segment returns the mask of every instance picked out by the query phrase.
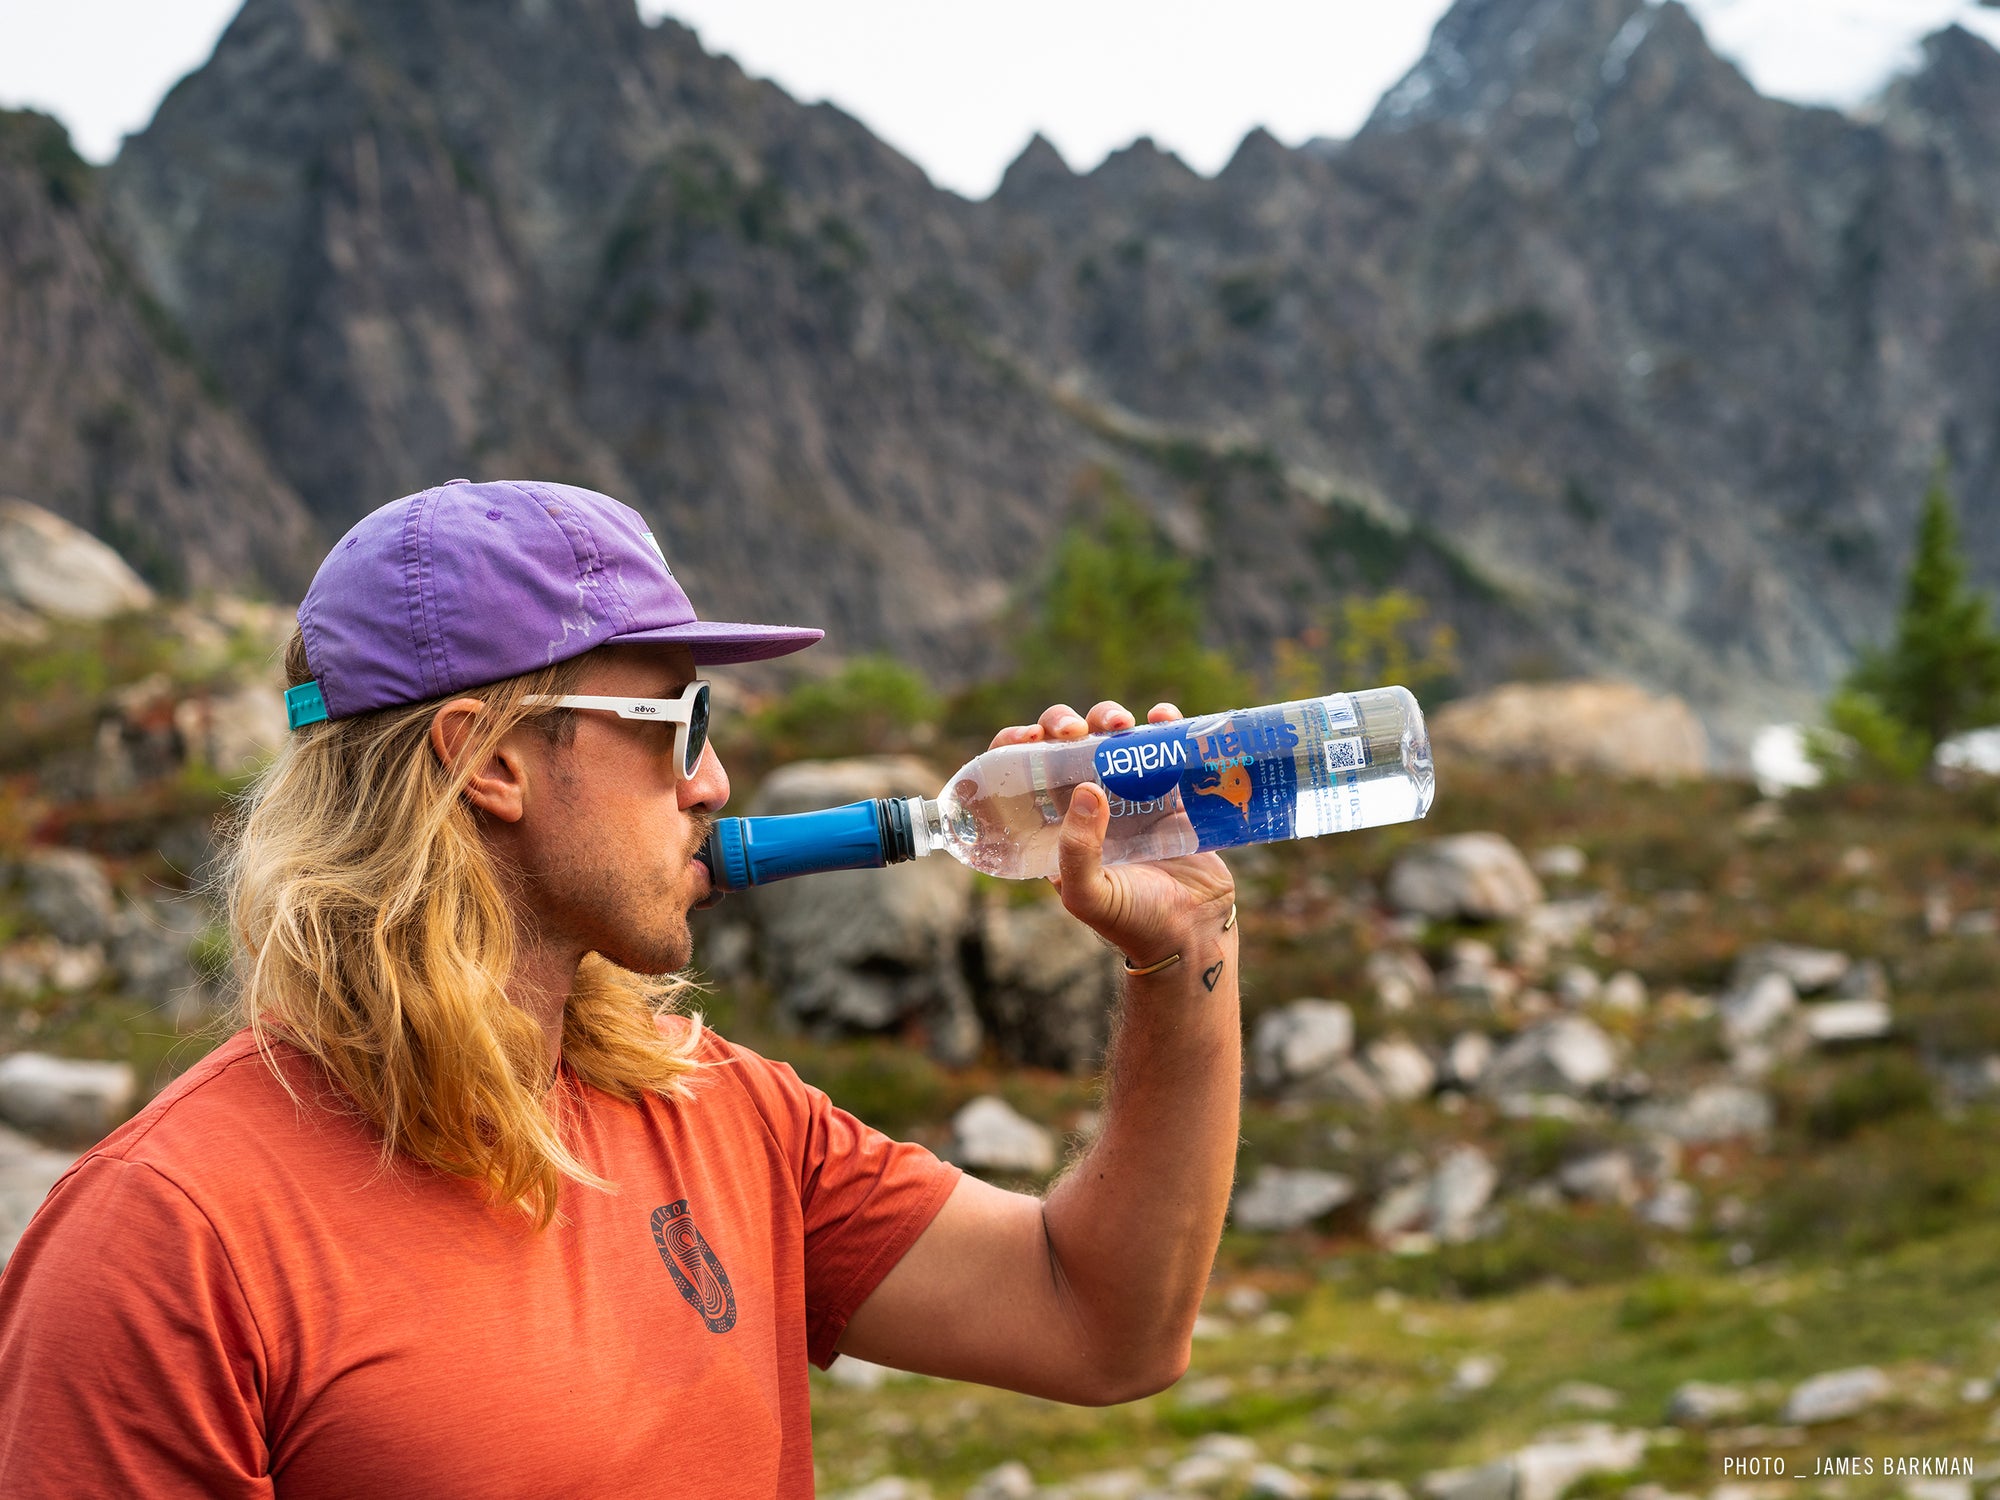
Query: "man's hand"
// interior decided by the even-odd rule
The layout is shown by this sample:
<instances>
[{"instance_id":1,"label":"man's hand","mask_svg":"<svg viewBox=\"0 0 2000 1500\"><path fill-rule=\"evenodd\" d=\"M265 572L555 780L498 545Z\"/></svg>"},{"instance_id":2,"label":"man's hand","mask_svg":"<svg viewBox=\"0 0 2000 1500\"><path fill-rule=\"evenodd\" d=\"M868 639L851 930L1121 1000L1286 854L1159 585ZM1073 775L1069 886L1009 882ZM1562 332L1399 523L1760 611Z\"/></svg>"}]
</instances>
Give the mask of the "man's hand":
<instances>
[{"instance_id":1,"label":"man's hand","mask_svg":"<svg viewBox=\"0 0 2000 1500\"><path fill-rule=\"evenodd\" d=\"M1073 789L1060 836L1060 877L1055 881L1065 907L1140 968L1189 948L1196 937L1225 921L1234 897L1233 877L1218 855L1207 853L1160 861L1102 867L1102 853L1110 816L1106 793L1094 782ZM1035 724L1005 728L993 737L992 747L1109 734L1135 727L1135 718L1122 704L1108 700L1097 703L1085 718L1063 704L1048 707ZM1167 723L1182 717L1175 705L1161 702L1148 711L1148 723Z\"/></svg>"}]
</instances>

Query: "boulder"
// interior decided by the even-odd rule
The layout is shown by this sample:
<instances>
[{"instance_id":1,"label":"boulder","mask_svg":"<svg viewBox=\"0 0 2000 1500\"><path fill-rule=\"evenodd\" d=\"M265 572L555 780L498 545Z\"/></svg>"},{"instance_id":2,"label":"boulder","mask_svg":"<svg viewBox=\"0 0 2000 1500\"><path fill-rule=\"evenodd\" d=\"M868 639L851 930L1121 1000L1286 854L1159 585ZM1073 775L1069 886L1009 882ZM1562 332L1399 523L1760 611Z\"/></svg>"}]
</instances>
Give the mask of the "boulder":
<instances>
[{"instance_id":1,"label":"boulder","mask_svg":"<svg viewBox=\"0 0 2000 1500\"><path fill-rule=\"evenodd\" d=\"M1642 1430L1619 1430L1604 1424L1583 1424L1561 1434L1550 1434L1522 1448L1513 1456L1517 1476L1514 1500L1557 1500L1579 1481L1591 1475L1623 1473L1639 1467L1645 1456L1648 1435Z\"/></svg>"},{"instance_id":2,"label":"boulder","mask_svg":"<svg viewBox=\"0 0 2000 1500\"><path fill-rule=\"evenodd\" d=\"M1890 1008L1883 1000L1863 998L1820 1002L1803 1008L1807 1036L1817 1044L1830 1045L1880 1039L1889 1035L1894 1028L1894 1018Z\"/></svg>"},{"instance_id":3,"label":"boulder","mask_svg":"<svg viewBox=\"0 0 2000 1500\"><path fill-rule=\"evenodd\" d=\"M67 1143L88 1144L101 1138L130 1113L136 1093L136 1079L131 1065L120 1062L80 1061L25 1051L0 1059L0 1116L18 1127Z\"/></svg>"},{"instance_id":4,"label":"boulder","mask_svg":"<svg viewBox=\"0 0 2000 1500\"><path fill-rule=\"evenodd\" d=\"M1638 1013L1645 1009L1649 998L1647 988L1640 976L1629 970L1619 970L1606 980L1597 1001L1604 1009L1628 1013Z\"/></svg>"},{"instance_id":5,"label":"boulder","mask_svg":"<svg viewBox=\"0 0 2000 1500\"><path fill-rule=\"evenodd\" d=\"M0 499L0 602L30 616L74 620L100 620L152 605L154 593L115 551L84 531L48 511L18 499Z\"/></svg>"},{"instance_id":6,"label":"boulder","mask_svg":"<svg viewBox=\"0 0 2000 1500\"><path fill-rule=\"evenodd\" d=\"M1768 971L1737 983L1717 1000L1717 1010L1725 1040L1733 1050L1763 1042L1797 1009L1797 992L1791 980L1782 972Z\"/></svg>"},{"instance_id":7,"label":"boulder","mask_svg":"<svg viewBox=\"0 0 2000 1500\"><path fill-rule=\"evenodd\" d=\"M1480 1091L1491 1096L1518 1094L1551 1094L1581 1096L1609 1081L1618 1071L1618 1053L1610 1037L1586 1018L1564 1015L1535 1027L1508 1044L1490 1064L1481 1080Z\"/></svg>"},{"instance_id":8,"label":"boulder","mask_svg":"<svg viewBox=\"0 0 2000 1500\"><path fill-rule=\"evenodd\" d=\"M1258 1232L1281 1232L1299 1228L1335 1210L1352 1199L1355 1189L1352 1180L1340 1174L1312 1169L1286 1169L1267 1165L1259 1168L1251 1184L1237 1192L1231 1206L1231 1222L1238 1228Z\"/></svg>"},{"instance_id":9,"label":"boulder","mask_svg":"<svg viewBox=\"0 0 2000 1500\"><path fill-rule=\"evenodd\" d=\"M1780 1420L1788 1424L1805 1426L1848 1419L1885 1399L1892 1393L1892 1386L1881 1370L1871 1365L1822 1373L1801 1383L1790 1392Z\"/></svg>"},{"instance_id":10,"label":"boulder","mask_svg":"<svg viewBox=\"0 0 2000 1500\"><path fill-rule=\"evenodd\" d=\"M1036 1493L1036 1486L1031 1472L1026 1465L1018 1460L1011 1460L997 1466L980 1476L966 1492L965 1500L1032 1500Z\"/></svg>"},{"instance_id":11,"label":"boulder","mask_svg":"<svg viewBox=\"0 0 2000 1500\"><path fill-rule=\"evenodd\" d=\"M1364 1049L1364 1061L1388 1099L1399 1103L1415 1101L1428 1096L1437 1083L1437 1067L1426 1052L1404 1036L1390 1036L1371 1043Z\"/></svg>"},{"instance_id":12,"label":"boulder","mask_svg":"<svg viewBox=\"0 0 2000 1500\"><path fill-rule=\"evenodd\" d=\"M1629 1205L1639 1197L1639 1178L1631 1157L1623 1151L1609 1150L1597 1152L1565 1162L1558 1170L1557 1183L1571 1197L1594 1202Z\"/></svg>"},{"instance_id":13,"label":"boulder","mask_svg":"<svg viewBox=\"0 0 2000 1500\"><path fill-rule=\"evenodd\" d=\"M1446 1152L1428 1183L1428 1228L1438 1240L1452 1244L1474 1237L1477 1221L1490 1201L1499 1182L1499 1171L1482 1151L1469 1145L1457 1145Z\"/></svg>"},{"instance_id":14,"label":"boulder","mask_svg":"<svg viewBox=\"0 0 2000 1500\"><path fill-rule=\"evenodd\" d=\"M1732 972L1732 988L1745 988L1764 976L1775 973L1785 976L1798 996L1814 995L1833 988L1848 974L1853 960L1844 952L1792 944L1765 943L1749 946L1738 954Z\"/></svg>"},{"instance_id":15,"label":"boulder","mask_svg":"<svg viewBox=\"0 0 2000 1500\"><path fill-rule=\"evenodd\" d=\"M183 699L173 705L173 722L185 759L227 779L245 776L275 756L290 731L281 692L262 683Z\"/></svg>"},{"instance_id":16,"label":"boulder","mask_svg":"<svg viewBox=\"0 0 2000 1500\"><path fill-rule=\"evenodd\" d=\"M1443 1073L1444 1081L1467 1091L1476 1086L1492 1059L1495 1049L1491 1038L1480 1032L1464 1032L1455 1037L1448 1046L1444 1058Z\"/></svg>"},{"instance_id":17,"label":"boulder","mask_svg":"<svg viewBox=\"0 0 2000 1500\"><path fill-rule=\"evenodd\" d=\"M1012 1062L1078 1073L1093 1071L1103 1059L1118 988L1119 957L1052 898L1017 905L1005 899L991 899L980 908L976 929L979 941L974 998L980 1020L1002 1057Z\"/></svg>"},{"instance_id":18,"label":"boulder","mask_svg":"<svg viewBox=\"0 0 2000 1500\"><path fill-rule=\"evenodd\" d=\"M1696 714L1678 697L1657 696L1631 684L1606 680L1579 681L1510 684L1445 705L1428 719L1434 751L1441 760L1456 756L1513 768L1562 772L1590 771L1620 777L1671 781L1698 778L1708 772L1708 738Z\"/></svg>"},{"instance_id":19,"label":"boulder","mask_svg":"<svg viewBox=\"0 0 2000 1500\"><path fill-rule=\"evenodd\" d=\"M33 937L16 941L0 949L0 994L32 999L48 989L63 993L76 993L94 986L103 976L107 967L103 950L97 945L73 946L49 937Z\"/></svg>"},{"instance_id":20,"label":"boulder","mask_svg":"<svg viewBox=\"0 0 2000 1500\"><path fill-rule=\"evenodd\" d=\"M1252 1037L1252 1068L1254 1080L1266 1090L1276 1092L1297 1081L1321 1073L1352 1053L1354 1033L1352 1013L1344 1003L1320 999L1299 999L1261 1016Z\"/></svg>"},{"instance_id":21,"label":"boulder","mask_svg":"<svg viewBox=\"0 0 2000 1500\"><path fill-rule=\"evenodd\" d=\"M1576 880L1584 874L1588 866L1587 857L1581 849L1573 845L1563 844L1540 847L1530 857L1530 865L1540 877L1553 880Z\"/></svg>"},{"instance_id":22,"label":"boulder","mask_svg":"<svg viewBox=\"0 0 2000 1500\"><path fill-rule=\"evenodd\" d=\"M27 1224L50 1189L75 1160L67 1153L50 1150L13 1130L0 1125L0 1267L4 1267Z\"/></svg>"},{"instance_id":23,"label":"boulder","mask_svg":"<svg viewBox=\"0 0 2000 1500\"><path fill-rule=\"evenodd\" d=\"M1309 1078L1301 1080L1289 1091L1294 1097L1325 1100L1368 1112L1379 1110L1387 1104L1387 1098L1374 1074L1357 1059L1348 1058Z\"/></svg>"},{"instance_id":24,"label":"boulder","mask_svg":"<svg viewBox=\"0 0 2000 1500\"><path fill-rule=\"evenodd\" d=\"M967 1061L978 1049L979 1028L960 958L961 939L972 918L972 874L949 858L928 858L882 870L840 871L755 888L746 895L758 932L763 967L783 1011L808 1029L823 1034L885 1031L921 1017L935 1052L950 1061ZM748 807L751 815L786 814L835 806L868 797L933 794L942 777L919 761L900 757L876 757L842 761L801 762L772 774Z\"/></svg>"},{"instance_id":25,"label":"boulder","mask_svg":"<svg viewBox=\"0 0 2000 1500\"><path fill-rule=\"evenodd\" d=\"M73 849L35 850L20 865L24 902L29 912L59 940L75 946L103 942L116 932L117 915L112 888L101 864L93 856Z\"/></svg>"},{"instance_id":26,"label":"boulder","mask_svg":"<svg viewBox=\"0 0 2000 1500\"><path fill-rule=\"evenodd\" d=\"M1668 1423L1684 1426L1707 1426L1740 1417L1750 1409L1752 1402L1749 1392L1737 1386L1689 1380L1675 1389L1667 1405L1665 1419Z\"/></svg>"},{"instance_id":27,"label":"boulder","mask_svg":"<svg viewBox=\"0 0 2000 1500\"><path fill-rule=\"evenodd\" d=\"M1933 756L1933 773L1938 779L1947 783L2000 776L2000 726L1972 730L1948 738L1938 744Z\"/></svg>"},{"instance_id":28,"label":"boulder","mask_svg":"<svg viewBox=\"0 0 2000 1500\"><path fill-rule=\"evenodd\" d=\"M1021 1115L999 1097L987 1095L968 1102L953 1116L949 1158L969 1169L1012 1175L1044 1176L1055 1170L1057 1145L1053 1133Z\"/></svg>"},{"instance_id":29,"label":"boulder","mask_svg":"<svg viewBox=\"0 0 2000 1500\"><path fill-rule=\"evenodd\" d=\"M1643 1222L1669 1233L1684 1234L1692 1233L1699 1222L1700 1199L1694 1188L1685 1181L1676 1179L1662 1182L1652 1196L1639 1207L1639 1215Z\"/></svg>"},{"instance_id":30,"label":"boulder","mask_svg":"<svg viewBox=\"0 0 2000 1500\"><path fill-rule=\"evenodd\" d=\"M1749 1085L1723 1082L1703 1085L1681 1100L1655 1100L1639 1105L1631 1114L1632 1123L1640 1129L1658 1132L1685 1145L1702 1145L1743 1137L1761 1137L1771 1130L1776 1114L1770 1096Z\"/></svg>"},{"instance_id":31,"label":"boulder","mask_svg":"<svg viewBox=\"0 0 2000 1500\"><path fill-rule=\"evenodd\" d=\"M1385 1012L1398 1013L1412 1009L1419 1000L1433 993L1435 986L1434 976L1421 954L1409 948L1393 948L1372 952L1365 962L1364 972L1376 1002Z\"/></svg>"},{"instance_id":32,"label":"boulder","mask_svg":"<svg viewBox=\"0 0 2000 1500\"><path fill-rule=\"evenodd\" d=\"M1469 833L1421 842L1402 855L1390 871L1386 891L1388 903L1400 913L1444 920L1499 921L1515 919L1543 900L1541 884L1516 848L1497 833Z\"/></svg>"}]
</instances>

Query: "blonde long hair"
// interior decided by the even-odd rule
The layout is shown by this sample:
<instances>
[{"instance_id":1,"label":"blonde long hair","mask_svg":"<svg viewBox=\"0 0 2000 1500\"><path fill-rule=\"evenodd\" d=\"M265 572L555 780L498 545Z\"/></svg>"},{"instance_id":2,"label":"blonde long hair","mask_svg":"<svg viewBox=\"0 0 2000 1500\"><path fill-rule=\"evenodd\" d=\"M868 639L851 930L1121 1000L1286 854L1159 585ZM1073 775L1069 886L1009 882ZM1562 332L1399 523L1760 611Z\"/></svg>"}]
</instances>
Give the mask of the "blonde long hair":
<instances>
[{"instance_id":1,"label":"blonde long hair","mask_svg":"<svg viewBox=\"0 0 2000 1500\"><path fill-rule=\"evenodd\" d=\"M399 1153L484 1186L494 1201L521 1206L540 1227L554 1219L562 1179L610 1189L571 1153L551 1101L543 1031L504 991L515 958L515 924L463 792L471 773L510 730L527 721L559 745L574 731L573 714L525 705L529 695L573 693L585 667L580 657L476 691L485 704L457 768L444 765L428 743L430 723L443 698L320 723L297 732L248 792L227 842L219 877L227 903L241 1016L283 1084L272 1043L285 1042L314 1059L380 1137L385 1168ZM676 1098L687 1090L701 1021L663 1030L658 1019L677 1009L690 987L683 978L648 979L591 955L580 968L563 1016L562 1056L581 1080L627 1100L649 1091ZM288 679L295 686L313 676L296 632L285 659Z\"/></svg>"}]
</instances>

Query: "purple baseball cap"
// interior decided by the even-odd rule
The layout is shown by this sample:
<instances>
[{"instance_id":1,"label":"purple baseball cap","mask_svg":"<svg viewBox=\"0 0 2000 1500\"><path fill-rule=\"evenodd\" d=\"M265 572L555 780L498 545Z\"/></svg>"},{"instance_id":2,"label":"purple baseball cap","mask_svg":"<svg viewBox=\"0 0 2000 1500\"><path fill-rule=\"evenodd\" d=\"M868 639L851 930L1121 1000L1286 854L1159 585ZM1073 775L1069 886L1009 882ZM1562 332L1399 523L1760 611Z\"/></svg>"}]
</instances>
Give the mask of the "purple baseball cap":
<instances>
[{"instance_id":1,"label":"purple baseball cap","mask_svg":"<svg viewBox=\"0 0 2000 1500\"><path fill-rule=\"evenodd\" d=\"M292 727L438 697L539 669L608 643L664 642L689 646L696 665L719 665L771 658L802 649L822 638L820 629L700 620L670 569L654 536L639 512L601 493L554 483L455 480L384 505L358 522L323 561L297 614L315 681L286 694Z\"/></svg>"}]
</instances>

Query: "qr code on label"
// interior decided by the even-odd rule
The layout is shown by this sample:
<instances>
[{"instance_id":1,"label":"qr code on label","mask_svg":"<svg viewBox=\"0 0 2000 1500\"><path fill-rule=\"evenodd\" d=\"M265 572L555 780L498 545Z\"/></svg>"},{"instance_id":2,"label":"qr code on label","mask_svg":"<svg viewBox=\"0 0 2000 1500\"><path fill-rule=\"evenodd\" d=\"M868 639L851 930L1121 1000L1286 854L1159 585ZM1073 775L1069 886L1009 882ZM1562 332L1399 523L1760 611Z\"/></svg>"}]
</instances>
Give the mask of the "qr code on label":
<instances>
[{"instance_id":1,"label":"qr code on label","mask_svg":"<svg viewBox=\"0 0 2000 1500\"><path fill-rule=\"evenodd\" d=\"M1362 768L1366 763L1365 741L1351 737L1327 741L1323 747L1327 766L1330 771L1354 770Z\"/></svg>"}]
</instances>

